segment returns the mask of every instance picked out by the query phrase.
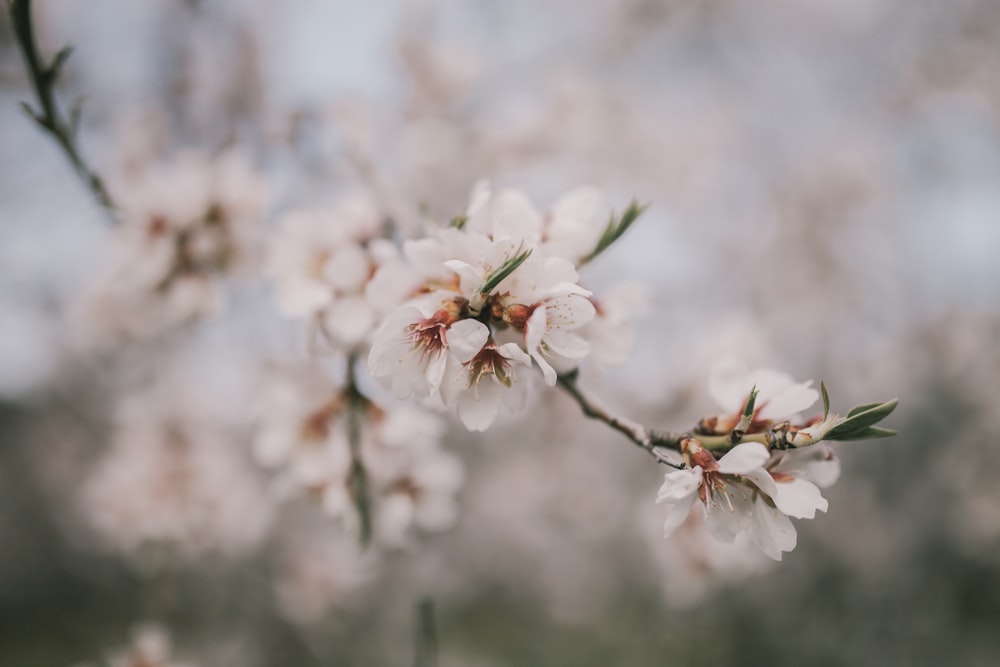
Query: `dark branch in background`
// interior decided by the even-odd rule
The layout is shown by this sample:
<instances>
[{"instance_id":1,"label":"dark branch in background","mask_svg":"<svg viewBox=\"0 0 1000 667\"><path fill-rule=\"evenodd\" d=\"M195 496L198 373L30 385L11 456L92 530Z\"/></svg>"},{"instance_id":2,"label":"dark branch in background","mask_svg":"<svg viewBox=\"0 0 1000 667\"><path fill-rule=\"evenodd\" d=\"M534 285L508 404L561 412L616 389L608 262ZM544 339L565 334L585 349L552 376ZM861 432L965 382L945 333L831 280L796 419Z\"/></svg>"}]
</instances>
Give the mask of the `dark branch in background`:
<instances>
[{"instance_id":1,"label":"dark branch in background","mask_svg":"<svg viewBox=\"0 0 1000 667\"><path fill-rule=\"evenodd\" d=\"M348 436L351 458L351 464L348 480L348 489L352 500L358 512L360 524L360 542L366 547L370 544L373 532L371 503L368 476L362 457L361 449L362 425L368 400L360 391L357 385L355 368L357 361L356 355L350 354L347 360L347 379L344 392L347 402Z\"/></svg>"},{"instance_id":2,"label":"dark branch in background","mask_svg":"<svg viewBox=\"0 0 1000 667\"><path fill-rule=\"evenodd\" d=\"M425 598L417 604L415 612L415 648L414 667L437 667L437 641L435 629L433 601Z\"/></svg>"},{"instance_id":3,"label":"dark branch in background","mask_svg":"<svg viewBox=\"0 0 1000 667\"><path fill-rule=\"evenodd\" d=\"M72 52L72 47L63 47L49 64L45 64L38 51L32 21L30 0L8 0L8 10L16 40L20 46L31 82L37 97L39 109L32 108L28 103L22 102L23 109L39 126L54 138L70 161L75 170L92 192L101 206L114 218L114 204L101 179L83 160L76 143L81 109L80 101L74 104L67 119L60 110L54 97L54 89L62 68Z\"/></svg>"}]
</instances>

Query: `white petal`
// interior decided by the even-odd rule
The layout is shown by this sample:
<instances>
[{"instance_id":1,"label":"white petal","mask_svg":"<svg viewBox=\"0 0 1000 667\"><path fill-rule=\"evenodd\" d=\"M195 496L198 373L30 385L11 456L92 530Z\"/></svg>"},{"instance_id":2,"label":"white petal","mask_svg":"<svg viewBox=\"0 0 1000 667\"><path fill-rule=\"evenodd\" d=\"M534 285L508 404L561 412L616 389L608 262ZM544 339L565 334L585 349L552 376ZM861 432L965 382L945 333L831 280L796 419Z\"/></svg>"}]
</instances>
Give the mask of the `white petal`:
<instances>
[{"instance_id":1,"label":"white petal","mask_svg":"<svg viewBox=\"0 0 1000 667\"><path fill-rule=\"evenodd\" d=\"M328 308L324 322L327 330L336 341L349 345L353 345L362 341L368 336L376 322L376 313L366 300L359 296L338 299Z\"/></svg>"},{"instance_id":2,"label":"white petal","mask_svg":"<svg viewBox=\"0 0 1000 667\"><path fill-rule=\"evenodd\" d=\"M666 515L664 522L664 539L669 538L678 527L683 524L690 514L691 509L696 499L696 494L692 494L677 501L664 504Z\"/></svg>"},{"instance_id":3,"label":"white petal","mask_svg":"<svg viewBox=\"0 0 1000 667\"><path fill-rule=\"evenodd\" d=\"M467 262L457 259L453 259L444 262L444 266L455 273L460 277L461 288L463 294L471 294L474 290L478 290L484 284L484 277L481 271Z\"/></svg>"},{"instance_id":4,"label":"white petal","mask_svg":"<svg viewBox=\"0 0 1000 667\"><path fill-rule=\"evenodd\" d=\"M550 351L568 359L581 359L589 355L591 348L589 342L581 337L573 333L557 330L550 330L545 337L545 342Z\"/></svg>"},{"instance_id":5,"label":"white petal","mask_svg":"<svg viewBox=\"0 0 1000 667\"><path fill-rule=\"evenodd\" d=\"M280 313L287 317L297 317L311 314L319 310L331 301L333 294L331 288L321 281L307 277L302 274L293 274L277 282L275 286L275 297Z\"/></svg>"},{"instance_id":6,"label":"white petal","mask_svg":"<svg viewBox=\"0 0 1000 667\"><path fill-rule=\"evenodd\" d=\"M381 266L365 286L365 298L383 314L390 311L404 301L417 290L421 283L419 276L413 268L401 262L390 262Z\"/></svg>"},{"instance_id":7,"label":"white petal","mask_svg":"<svg viewBox=\"0 0 1000 667\"><path fill-rule=\"evenodd\" d=\"M537 242L541 235L542 217L523 192L508 189L500 192L491 202L491 210L493 225L492 233L495 239L511 238L517 240L523 239L531 243Z\"/></svg>"},{"instance_id":8,"label":"white petal","mask_svg":"<svg viewBox=\"0 0 1000 667\"><path fill-rule=\"evenodd\" d=\"M825 512L828 508L828 503L822 496L818 487L812 483L803 479L793 478L787 481L776 480L776 493L773 498L777 508L787 515L796 518L813 519L817 510Z\"/></svg>"},{"instance_id":9,"label":"white petal","mask_svg":"<svg viewBox=\"0 0 1000 667\"><path fill-rule=\"evenodd\" d=\"M529 352L533 354L539 347L546 331L547 317L545 308L539 306L531 315L525 325L525 346Z\"/></svg>"},{"instance_id":10,"label":"white petal","mask_svg":"<svg viewBox=\"0 0 1000 667\"><path fill-rule=\"evenodd\" d=\"M776 484L770 473L766 470L762 468L757 468L743 473L744 477L752 481L760 491L769 497L773 498L776 493Z\"/></svg>"},{"instance_id":11,"label":"white petal","mask_svg":"<svg viewBox=\"0 0 1000 667\"><path fill-rule=\"evenodd\" d=\"M702 481L703 471L699 465L692 469L674 470L666 473L656 499L657 503L678 501L695 494Z\"/></svg>"},{"instance_id":12,"label":"white petal","mask_svg":"<svg viewBox=\"0 0 1000 667\"><path fill-rule=\"evenodd\" d=\"M721 359L711 366L709 381L709 393L716 402L723 410L733 412L738 411L743 405L754 384L749 378L749 369L745 364L734 357L729 356Z\"/></svg>"},{"instance_id":13,"label":"white petal","mask_svg":"<svg viewBox=\"0 0 1000 667\"><path fill-rule=\"evenodd\" d=\"M505 387L492 378L486 378L460 396L458 402L458 414L463 424L471 431L484 431L494 422L502 404L502 392Z\"/></svg>"},{"instance_id":14,"label":"white petal","mask_svg":"<svg viewBox=\"0 0 1000 667\"><path fill-rule=\"evenodd\" d=\"M717 505L706 510L706 526L709 532L715 539L727 543L732 543L738 535L747 530L750 522L750 514L749 503L740 496L733 496L734 509L731 510L728 506Z\"/></svg>"},{"instance_id":15,"label":"white petal","mask_svg":"<svg viewBox=\"0 0 1000 667\"><path fill-rule=\"evenodd\" d=\"M540 353L533 352L531 356L532 356L542 372L545 383L550 387L554 386L557 380L557 373L549 362L544 359Z\"/></svg>"},{"instance_id":16,"label":"white petal","mask_svg":"<svg viewBox=\"0 0 1000 667\"><path fill-rule=\"evenodd\" d=\"M521 349L521 347L515 343L506 343L498 347L498 352L505 358L527 366L531 366L531 359L529 355Z\"/></svg>"},{"instance_id":17,"label":"white petal","mask_svg":"<svg viewBox=\"0 0 1000 667\"><path fill-rule=\"evenodd\" d=\"M452 354L447 357L446 367L439 391L443 403L447 406L454 405L462 394L469 389L469 375L462 363L456 359Z\"/></svg>"},{"instance_id":18,"label":"white petal","mask_svg":"<svg viewBox=\"0 0 1000 667\"><path fill-rule=\"evenodd\" d=\"M811 381L801 383L792 382L783 387L765 402L759 413L759 418L775 420L789 417L810 408L819 398L819 391L811 387Z\"/></svg>"},{"instance_id":19,"label":"white petal","mask_svg":"<svg viewBox=\"0 0 1000 667\"><path fill-rule=\"evenodd\" d=\"M348 243L337 249L327 261L324 267L324 275L331 285L340 290L349 291L360 289L369 276L370 272L370 264L366 252L358 244Z\"/></svg>"},{"instance_id":20,"label":"white petal","mask_svg":"<svg viewBox=\"0 0 1000 667\"><path fill-rule=\"evenodd\" d=\"M719 460L719 471L725 474L744 474L756 468L760 468L766 463L770 456L766 447L761 443L748 442L736 446Z\"/></svg>"},{"instance_id":21,"label":"white petal","mask_svg":"<svg viewBox=\"0 0 1000 667\"><path fill-rule=\"evenodd\" d=\"M489 328L481 322L471 319L465 319L454 323L447 329L446 340L449 350L461 363L466 363L482 350L489 337Z\"/></svg>"},{"instance_id":22,"label":"white petal","mask_svg":"<svg viewBox=\"0 0 1000 667\"><path fill-rule=\"evenodd\" d=\"M797 538L797 533L790 519L778 509L769 506L761 497L754 504L751 524L754 541L764 553L775 560L782 560L782 552L791 551L796 546Z\"/></svg>"}]
</instances>

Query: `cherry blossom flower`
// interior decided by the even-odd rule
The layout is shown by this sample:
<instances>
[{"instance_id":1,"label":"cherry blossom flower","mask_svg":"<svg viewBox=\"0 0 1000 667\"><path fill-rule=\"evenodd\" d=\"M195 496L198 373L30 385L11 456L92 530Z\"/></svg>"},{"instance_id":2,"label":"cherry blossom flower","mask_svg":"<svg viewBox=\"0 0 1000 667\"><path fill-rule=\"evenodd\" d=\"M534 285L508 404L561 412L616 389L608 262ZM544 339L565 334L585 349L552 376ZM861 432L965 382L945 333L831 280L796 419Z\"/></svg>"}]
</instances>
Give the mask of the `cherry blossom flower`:
<instances>
[{"instance_id":1,"label":"cherry blossom flower","mask_svg":"<svg viewBox=\"0 0 1000 667\"><path fill-rule=\"evenodd\" d=\"M387 308L385 302L373 303L366 297L369 283L382 265L399 262L399 252L389 240L377 237L382 233L382 222L377 209L366 198L352 197L332 211L294 211L286 215L271 241L267 270L275 284L275 295L280 312L287 317L314 317L334 344L349 347L357 345L369 337ZM403 301L398 295L392 306Z\"/></svg>"},{"instance_id":2,"label":"cherry blossom flower","mask_svg":"<svg viewBox=\"0 0 1000 667\"><path fill-rule=\"evenodd\" d=\"M718 460L707 450L703 449L696 441L688 440L687 452L692 459L693 467L667 472L655 502L665 505L667 512L664 527L664 536L668 537L684 522L696 500L702 501L712 534L735 535L732 526L742 523L749 514L747 504L754 491L754 483L767 475L763 467L769 457L766 447L757 443L744 443L735 447Z\"/></svg>"},{"instance_id":3,"label":"cherry blossom flower","mask_svg":"<svg viewBox=\"0 0 1000 667\"><path fill-rule=\"evenodd\" d=\"M822 449L769 453L763 445L751 442L738 445L718 460L696 441L687 440L683 448L693 467L667 473L656 500L668 509L664 527L665 537L669 537L686 519L696 500L702 500L709 532L720 541L731 542L746 532L764 553L775 560L781 560L781 553L793 550L798 536L790 518L813 519L817 511L826 511L828 506L814 479L830 485L835 479L840 467L830 451Z\"/></svg>"},{"instance_id":4,"label":"cherry blossom flower","mask_svg":"<svg viewBox=\"0 0 1000 667\"><path fill-rule=\"evenodd\" d=\"M814 404L819 397L819 391L811 387L813 381L797 382L789 375L782 372L764 368L752 370L736 359L730 357L718 361L710 371L709 392L728 417L736 414L736 422L742 411L751 388L755 386L758 392L754 422L775 421L791 418Z\"/></svg>"},{"instance_id":5,"label":"cherry blossom flower","mask_svg":"<svg viewBox=\"0 0 1000 667\"><path fill-rule=\"evenodd\" d=\"M162 626L154 623L144 623L134 628L132 632L132 640L130 646L111 656L108 661L111 667L192 667L192 663L179 661L173 657L172 643L169 632Z\"/></svg>"},{"instance_id":6,"label":"cherry blossom flower","mask_svg":"<svg viewBox=\"0 0 1000 667\"><path fill-rule=\"evenodd\" d=\"M361 522L351 490L352 457L349 410L361 410L358 449L364 467L375 512L375 530L380 541L393 547L404 544L412 529L435 531L449 529L458 514L453 500L465 477L460 461L441 447L443 425L438 415L407 405L380 407L369 401L352 406L342 389L329 385L318 373L290 374L273 378L263 401L255 441L255 450L259 463L276 471L275 490L284 496L299 490L316 499L328 515L340 521L349 532L357 532Z\"/></svg>"},{"instance_id":7,"label":"cherry blossom flower","mask_svg":"<svg viewBox=\"0 0 1000 667\"><path fill-rule=\"evenodd\" d=\"M84 478L79 489L83 519L106 546L123 554L140 567L158 566L219 554L235 558L252 552L266 536L273 511L236 435L209 415L184 402L184 396L167 386L155 385L147 391L132 396L120 406L110 446Z\"/></svg>"},{"instance_id":8,"label":"cherry blossom flower","mask_svg":"<svg viewBox=\"0 0 1000 667\"><path fill-rule=\"evenodd\" d=\"M262 178L252 171L243 155L233 151L216 157L188 151L167 162L154 164L137 174L126 174L125 185L118 194L120 224L115 227L110 256L96 282L85 295L81 311L89 336L97 342L122 337L145 337L217 313L221 307L220 280L249 266L256 260L263 214L268 203L267 188Z\"/></svg>"}]
</instances>

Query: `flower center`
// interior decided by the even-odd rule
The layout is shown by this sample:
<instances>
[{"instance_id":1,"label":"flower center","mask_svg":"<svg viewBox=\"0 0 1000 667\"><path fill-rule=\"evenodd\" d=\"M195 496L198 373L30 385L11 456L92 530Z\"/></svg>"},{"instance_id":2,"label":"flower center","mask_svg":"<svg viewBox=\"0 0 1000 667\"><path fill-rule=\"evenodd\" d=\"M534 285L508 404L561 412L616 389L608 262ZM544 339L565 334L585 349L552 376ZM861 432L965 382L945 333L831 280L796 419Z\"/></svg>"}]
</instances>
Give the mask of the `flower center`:
<instances>
[{"instance_id":1,"label":"flower center","mask_svg":"<svg viewBox=\"0 0 1000 667\"><path fill-rule=\"evenodd\" d=\"M511 386L510 364L508 359L501 354L494 343L490 342L479 351L466 365L469 369L470 375L470 385L478 384L484 376L493 375L496 379L507 387Z\"/></svg>"}]
</instances>

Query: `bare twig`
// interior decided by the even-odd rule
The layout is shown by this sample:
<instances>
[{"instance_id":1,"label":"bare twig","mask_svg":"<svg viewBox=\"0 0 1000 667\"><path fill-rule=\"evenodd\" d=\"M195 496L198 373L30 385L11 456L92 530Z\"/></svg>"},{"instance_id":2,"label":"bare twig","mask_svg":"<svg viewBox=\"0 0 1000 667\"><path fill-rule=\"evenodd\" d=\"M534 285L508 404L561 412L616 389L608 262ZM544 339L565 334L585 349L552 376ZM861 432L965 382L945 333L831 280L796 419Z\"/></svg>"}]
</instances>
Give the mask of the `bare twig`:
<instances>
[{"instance_id":1,"label":"bare twig","mask_svg":"<svg viewBox=\"0 0 1000 667\"><path fill-rule=\"evenodd\" d=\"M8 10L15 36L23 54L27 71L36 94L39 110L32 108L29 104L22 102L23 109L38 125L55 139L79 176L91 190L98 202L108 213L114 222L114 204L99 175L84 162L76 143L81 108L79 102L72 107L68 120L58 107L54 94L54 88L63 66L72 52L72 47L63 47L48 65L44 62L37 48L31 14L31 0L8 0Z\"/></svg>"},{"instance_id":2,"label":"bare twig","mask_svg":"<svg viewBox=\"0 0 1000 667\"><path fill-rule=\"evenodd\" d=\"M680 441L691 435L655 431L627 418L612 414L595 400L586 396L577 384L577 372L573 372L559 376L558 381L559 386L576 401L585 416L601 421L626 436L631 442L645 450L660 462L673 467L682 467L666 459L663 450L680 451Z\"/></svg>"}]
</instances>

